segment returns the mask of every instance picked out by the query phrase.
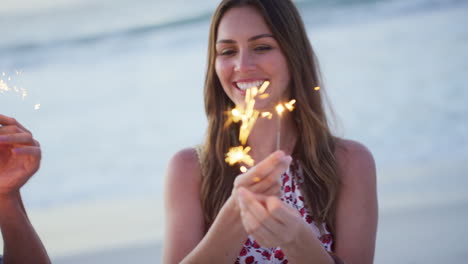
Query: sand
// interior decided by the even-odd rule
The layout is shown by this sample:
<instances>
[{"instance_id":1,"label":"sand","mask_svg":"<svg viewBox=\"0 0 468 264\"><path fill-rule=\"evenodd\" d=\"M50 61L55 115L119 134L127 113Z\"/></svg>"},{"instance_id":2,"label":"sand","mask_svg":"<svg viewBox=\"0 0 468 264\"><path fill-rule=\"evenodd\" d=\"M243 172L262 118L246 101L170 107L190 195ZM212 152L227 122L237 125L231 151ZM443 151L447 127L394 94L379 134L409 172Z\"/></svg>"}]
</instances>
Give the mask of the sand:
<instances>
[{"instance_id":1,"label":"sand","mask_svg":"<svg viewBox=\"0 0 468 264\"><path fill-rule=\"evenodd\" d=\"M85 263L89 264L98 263L161 263L162 243L163 232L162 205L153 197L120 201L105 201L59 209L55 209L38 213L32 212L31 216L52 258L53 263L66 264ZM437 204L412 208L400 208L382 209L380 213L375 263L409 263L464 263L468 258L468 230L465 225L468 221L468 202L454 202L447 204Z\"/></svg>"}]
</instances>

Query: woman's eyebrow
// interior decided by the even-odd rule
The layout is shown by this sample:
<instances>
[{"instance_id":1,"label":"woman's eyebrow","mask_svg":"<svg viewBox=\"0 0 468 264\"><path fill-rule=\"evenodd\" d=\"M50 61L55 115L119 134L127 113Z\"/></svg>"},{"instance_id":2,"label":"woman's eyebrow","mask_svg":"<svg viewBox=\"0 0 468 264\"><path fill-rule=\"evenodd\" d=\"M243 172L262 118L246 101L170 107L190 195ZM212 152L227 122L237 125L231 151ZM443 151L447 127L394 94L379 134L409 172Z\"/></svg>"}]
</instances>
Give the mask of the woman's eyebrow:
<instances>
[{"instance_id":1,"label":"woman's eyebrow","mask_svg":"<svg viewBox=\"0 0 468 264\"><path fill-rule=\"evenodd\" d=\"M261 38L265 38L267 37L274 38L274 36L270 34L260 34L255 36L254 36L248 39L249 42L257 40ZM216 42L217 44L220 43L226 43L231 44L236 43L236 41L231 39L221 39Z\"/></svg>"}]
</instances>

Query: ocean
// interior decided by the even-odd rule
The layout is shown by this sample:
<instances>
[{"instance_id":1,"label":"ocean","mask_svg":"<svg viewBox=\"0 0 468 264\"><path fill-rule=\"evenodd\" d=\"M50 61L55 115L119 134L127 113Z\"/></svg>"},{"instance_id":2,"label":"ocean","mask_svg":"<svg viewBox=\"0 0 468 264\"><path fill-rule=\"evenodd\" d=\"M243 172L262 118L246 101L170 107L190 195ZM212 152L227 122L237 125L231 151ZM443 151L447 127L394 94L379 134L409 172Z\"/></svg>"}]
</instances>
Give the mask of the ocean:
<instances>
[{"instance_id":1,"label":"ocean","mask_svg":"<svg viewBox=\"0 0 468 264\"><path fill-rule=\"evenodd\" d=\"M0 113L13 116L30 128L42 145L43 157L41 169L22 190L27 207L36 209L58 207L90 201L149 195L162 198L166 163L178 149L193 146L202 141L206 125L203 104L203 89L209 21L218 1L157 1L104 0L98 1L82 0L28 0L21 6L12 0L3 0L0 9L0 78L11 87L25 88L28 95L22 98L21 90L0 93ZM467 201L468 165L468 0L436 0L296 1L303 16L312 44L318 55L325 81L325 88L337 117L336 134L359 141L372 151L377 165L380 209L422 206L457 201Z\"/></svg>"}]
</instances>

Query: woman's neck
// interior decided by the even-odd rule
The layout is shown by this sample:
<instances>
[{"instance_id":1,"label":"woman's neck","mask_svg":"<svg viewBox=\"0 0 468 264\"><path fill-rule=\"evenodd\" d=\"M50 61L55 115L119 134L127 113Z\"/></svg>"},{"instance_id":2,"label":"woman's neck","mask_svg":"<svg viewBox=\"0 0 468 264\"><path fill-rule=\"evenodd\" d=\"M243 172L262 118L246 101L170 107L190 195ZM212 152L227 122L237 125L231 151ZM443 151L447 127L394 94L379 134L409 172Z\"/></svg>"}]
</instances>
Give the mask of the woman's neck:
<instances>
[{"instance_id":1,"label":"woman's neck","mask_svg":"<svg viewBox=\"0 0 468 264\"><path fill-rule=\"evenodd\" d=\"M296 125L294 124L293 115L286 112L280 119L275 115L271 120L264 118L258 119L249 136L247 144L253 149L249 152L256 164L257 163L265 158L272 153L279 149L285 152L287 155L291 155L294 149L297 139L297 134Z\"/></svg>"}]
</instances>

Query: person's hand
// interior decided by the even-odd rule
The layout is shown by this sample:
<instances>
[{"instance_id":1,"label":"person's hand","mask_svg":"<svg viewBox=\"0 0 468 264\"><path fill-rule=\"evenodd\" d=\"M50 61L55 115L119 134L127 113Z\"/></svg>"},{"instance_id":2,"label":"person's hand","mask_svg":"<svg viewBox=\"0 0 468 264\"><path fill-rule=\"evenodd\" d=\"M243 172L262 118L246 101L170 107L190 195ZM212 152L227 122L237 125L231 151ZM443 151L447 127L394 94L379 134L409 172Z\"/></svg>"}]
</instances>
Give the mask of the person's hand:
<instances>
[{"instance_id":1,"label":"person's hand","mask_svg":"<svg viewBox=\"0 0 468 264\"><path fill-rule=\"evenodd\" d=\"M14 119L0 114L0 196L7 196L17 192L39 168L41 157L41 151L39 143L35 140L30 132Z\"/></svg>"},{"instance_id":2,"label":"person's hand","mask_svg":"<svg viewBox=\"0 0 468 264\"><path fill-rule=\"evenodd\" d=\"M296 238L305 222L302 219L298 211L284 203L277 196L267 196L253 193L246 189L241 187L238 191L238 197L241 214L242 223L247 233L253 236L256 241L263 247L274 247L288 245Z\"/></svg>"},{"instance_id":3,"label":"person's hand","mask_svg":"<svg viewBox=\"0 0 468 264\"><path fill-rule=\"evenodd\" d=\"M274 195L279 196L281 187L280 178L282 174L286 171L290 164L292 159L290 156L286 156L283 151L276 151L247 171L247 172L236 177L232 193L233 198L237 199L237 191L241 186L255 193L266 195Z\"/></svg>"}]
</instances>

